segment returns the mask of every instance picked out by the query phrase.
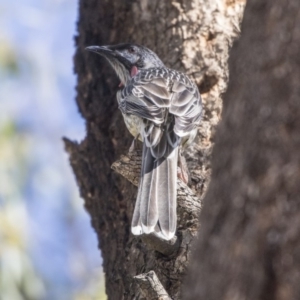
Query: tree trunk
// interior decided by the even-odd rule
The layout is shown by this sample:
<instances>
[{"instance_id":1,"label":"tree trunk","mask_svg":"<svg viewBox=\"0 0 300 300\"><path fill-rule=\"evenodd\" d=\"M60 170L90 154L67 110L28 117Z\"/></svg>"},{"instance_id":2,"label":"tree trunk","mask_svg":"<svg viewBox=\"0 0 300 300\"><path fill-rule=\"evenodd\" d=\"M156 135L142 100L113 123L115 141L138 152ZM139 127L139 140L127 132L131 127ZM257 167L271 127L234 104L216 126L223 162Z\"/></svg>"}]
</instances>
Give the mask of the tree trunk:
<instances>
[{"instance_id":1,"label":"tree trunk","mask_svg":"<svg viewBox=\"0 0 300 300\"><path fill-rule=\"evenodd\" d=\"M232 49L230 61L230 80L228 90L224 98L224 109L221 123L217 131L212 163L212 178L205 198L200 220L202 224L197 247L185 289L185 299L203 299L207 300L224 299L268 299L287 300L300 299L300 134L300 4L299 0L248 0L240 39Z\"/></svg>"},{"instance_id":2,"label":"tree trunk","mask_svg":"<svg viewBox=\"0 0 300 300\"><path fill-rule=\"evenodd\" d=\"M77 103L81 113L86 120L87 136L80 144L65 139L66 148L86 207L92 219L92 224L98 235L99 243L103 258L103 265L106 276L106 291L109 299L157 299L180 298L180 289L189 259L191 243L197 233L198 211L210 176L210 157L212 145L212 136L220 115L222 105L220 95L225 90L228 74L227 67L228 49L237 33L242 14L244 1L238 0L217 1L193 0L162 1L158 0L128 1L80 0L80 11L76 41L75 70L78 75L77 94ZM102 59L84 51L85 46L94 45L116 44L123 42L133 42L147 46L158 54L167 66L184 72L194 79L202 94L205 112L196 143L186 153L191 178L190 189L179 182L178 189L178 211L179 217L177 238L169 243L164 243L147 238L134 237L130 232L130 226L137 190L127 179L136 184L139 160L138 152L133 155L120 158L121 154L126 154L132 140L125 127L115 99L118 81L110 66ZM128 177L125 179L110 168L114 162L114 170Z\"/></svg>"}]
</instances>

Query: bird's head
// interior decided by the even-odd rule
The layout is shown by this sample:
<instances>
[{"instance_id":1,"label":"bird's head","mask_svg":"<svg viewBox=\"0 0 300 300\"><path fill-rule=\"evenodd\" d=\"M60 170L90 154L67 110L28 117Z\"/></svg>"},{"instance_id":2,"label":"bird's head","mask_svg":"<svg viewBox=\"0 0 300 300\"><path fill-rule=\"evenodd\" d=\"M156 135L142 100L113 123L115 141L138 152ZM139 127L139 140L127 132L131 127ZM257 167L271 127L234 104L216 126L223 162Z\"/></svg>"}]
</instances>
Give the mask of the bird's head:
<instances>
[{"instance_id":1,"label":"bird's head","mask_svg":"<svg viewBox=\"0 0 300 300\"><path fill-rule=\"evenodd\" d=\"M117 44L119 45L101 46L90 46L85 49L87 50L99 54L107 59L114 69L121 81L121 84L125 85L128 80L136 75L139 71L156 67L164 67L163 63L155 53L146 47L134 44Z\"/></svg>"}]
</instances>

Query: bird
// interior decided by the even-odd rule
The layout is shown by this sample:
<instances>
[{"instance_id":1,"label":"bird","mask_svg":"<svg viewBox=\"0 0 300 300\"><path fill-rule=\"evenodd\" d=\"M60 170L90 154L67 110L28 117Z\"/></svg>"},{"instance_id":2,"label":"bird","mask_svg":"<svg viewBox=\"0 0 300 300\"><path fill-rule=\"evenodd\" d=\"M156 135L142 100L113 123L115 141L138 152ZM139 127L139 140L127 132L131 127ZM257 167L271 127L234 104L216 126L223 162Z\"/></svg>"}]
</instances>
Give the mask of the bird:
<instances>
[{"instance_id":1,"label":"bird","mask_svg":"<svg viewBox=\"0 0 300 300\"><path fill-rule=\"evenodd\" d=\"M181 148L190 145L196 136L202 116L202 100L196 84L185 74L176 70L166 67L158 55L145 46L129 43L123 43L114 45L100 46L87 46L86 50L99 54L109 62L121 82L116 97L127 128L134 138L143 141L141 174L131 227L131 232L135 235L148 234L152 233L164 240L171 240L176 233L177 221L177 170L181 155Z\"/></svg>"}]
</instances>

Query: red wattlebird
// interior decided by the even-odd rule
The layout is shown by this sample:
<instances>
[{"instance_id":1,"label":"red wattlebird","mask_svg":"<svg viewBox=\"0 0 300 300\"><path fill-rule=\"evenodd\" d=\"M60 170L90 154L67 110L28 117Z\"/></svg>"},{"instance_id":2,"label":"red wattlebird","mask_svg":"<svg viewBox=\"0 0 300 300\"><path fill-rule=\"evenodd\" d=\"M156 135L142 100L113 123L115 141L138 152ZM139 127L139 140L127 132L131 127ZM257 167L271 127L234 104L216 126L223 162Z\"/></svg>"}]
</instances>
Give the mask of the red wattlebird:
<instances>
[{"instance_id":1,"label":"red wattlebird","mask_svg":"<svg viewBox=\"0 0 300 300\"><path fill-rule=\"evenodd\" d=\"M143 142L143 147L141 175L136 203L132 221L132 233L136 235L154 233L164 239L168 240L172 238L176 231L177 218L176 209L177 163L178 163L179 147L190 144L194 139L201 119L202 107L200 94L195 84L183 73L167 68L155 53L146 47L133 44L121 44L109 46L90 46L85 49L99 54L107 59L112 66L121 81L120 89L117 93L117 100L126 125L131 134Z\"/></svg>"}]
</instances>

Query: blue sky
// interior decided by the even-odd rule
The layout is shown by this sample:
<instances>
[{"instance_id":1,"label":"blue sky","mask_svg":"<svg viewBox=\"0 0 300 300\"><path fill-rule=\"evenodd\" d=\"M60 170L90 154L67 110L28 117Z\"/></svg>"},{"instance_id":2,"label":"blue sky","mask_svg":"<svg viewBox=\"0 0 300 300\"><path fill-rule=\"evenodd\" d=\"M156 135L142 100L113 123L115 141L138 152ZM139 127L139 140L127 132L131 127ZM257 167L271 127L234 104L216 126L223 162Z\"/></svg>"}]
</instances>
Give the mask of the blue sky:
<instances>
[{"instance_id":1,"label":"blue sky","mask_svg":"<svg viewBox=\"0 0 300 300\"><path fill-rule=\"evenodd\" d=\"M91 227L89 217L83 207L83 201L79 196L74 177L68 162L68 157L64 150L61 138L65 136L73 140L81 141L85 134L84 121L79 114L75 102L75 90L76 78L73 72L74 37L76 33L77 1L69 0L28 0L16 1L0 0L0 94L0 129L11 123L14 129L7 141L12 153L2 157L0 172L0 204L12 211L22 211L22 217L17 225L19 234L25 237L24 250L42 286L40 294L33 299L77 299L75 294L80 292L93 294L93 289L98 289L98 283L90 283L98 277L101 271L101 261L97 243L96 235ZM10 60L15 65L11 68Z\"/></svg>"}]
</instances>

